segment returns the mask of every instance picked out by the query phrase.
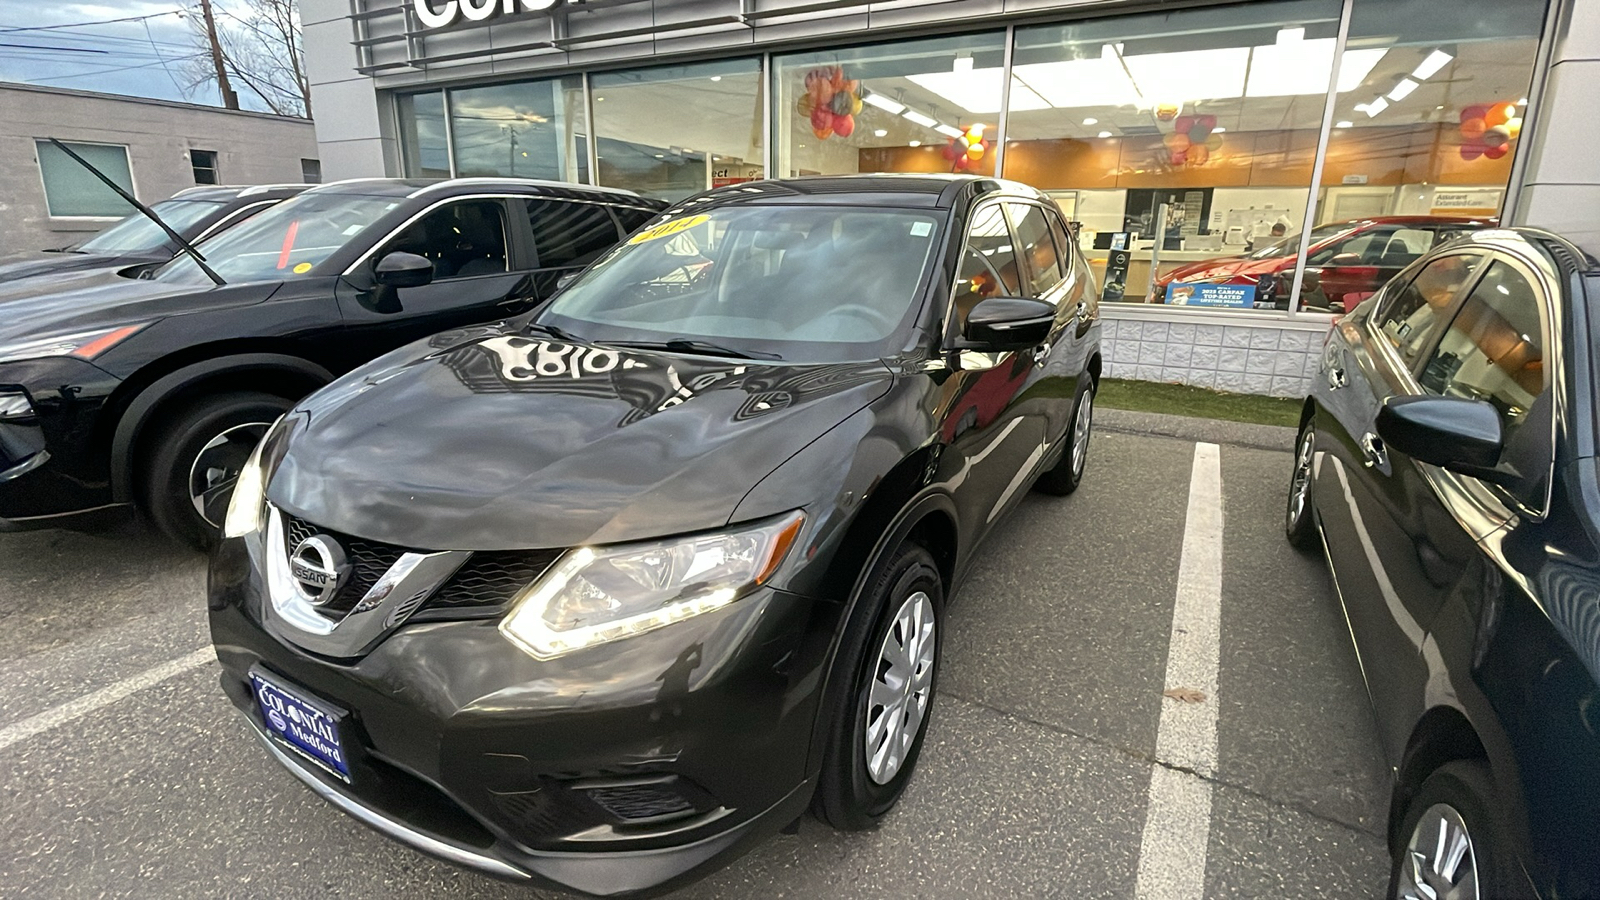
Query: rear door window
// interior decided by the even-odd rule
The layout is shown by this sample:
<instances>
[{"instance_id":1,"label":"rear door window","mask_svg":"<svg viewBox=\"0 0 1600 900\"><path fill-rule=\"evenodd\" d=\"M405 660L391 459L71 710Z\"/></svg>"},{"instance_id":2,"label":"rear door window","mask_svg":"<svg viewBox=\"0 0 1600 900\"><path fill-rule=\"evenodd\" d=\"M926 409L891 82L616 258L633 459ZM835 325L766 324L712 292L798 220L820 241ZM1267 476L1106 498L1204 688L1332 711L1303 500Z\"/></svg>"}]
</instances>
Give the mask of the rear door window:
<instances>
[{"instance_id":1,"label":"rear door window","mask_svg":"<svg viewBox=\"0 0 1600 900\"><path fill-rule=\"evenodd\" d=\"M1044 210L1037 205L1018 203L1006 203L1016 232L1018 250L1026 267L1027 289L1024 296L1042 298L1061 282L1063 273L1056 247Z\"/></svg>"},{"instance_id":2,"label":"rear door window","mask_svg":"<svg viewBox=\"0 0 1600 900\"><path fill-rule=\"evenodd\" d=\"M601 204L535 199L527 201L527 210L540 268L563 268L587 266L618 242L620 235L608 209Z\"/></svg>"}]
</instances>

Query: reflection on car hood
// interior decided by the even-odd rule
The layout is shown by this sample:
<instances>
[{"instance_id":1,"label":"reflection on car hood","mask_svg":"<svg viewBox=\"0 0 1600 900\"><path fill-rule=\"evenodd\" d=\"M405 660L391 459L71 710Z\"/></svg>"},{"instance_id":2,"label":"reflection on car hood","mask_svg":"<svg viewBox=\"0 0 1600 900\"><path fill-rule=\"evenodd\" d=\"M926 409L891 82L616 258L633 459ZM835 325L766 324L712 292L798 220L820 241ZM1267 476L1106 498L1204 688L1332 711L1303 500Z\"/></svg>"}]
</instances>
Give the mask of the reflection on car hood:
<instances>
[{"instance_id":1,"label":"reflection on car hood","mask_svg":"<svg viewBox=\"0 0 1600 900\"><path fill-rule=\"evenodd\" d=\"M1249 276L1253 279L1279 269L1286 260L1279 258L1253 260L1246 258L1215 258L1185 265L1162 275L1159 280L1163 283L1190 281L1229 276ZM1287 259L1287 263L1292 266L1295 260L1291 257Z\"/></svg>"},{"instance_id":2,"label":"reflection on car hood","mask_svg":"<svg viewBox=\"0 0 1600 900\"><path fill-rule=\"evenodd\" d=\"M163 262L171 258L169 253L158 251L154 253L136 254L115 254L56 252L37 252L12 255L0 260L0 285L9 286L21 279L107 268L119 268L142 263Z\"/></svg>"},{"instance_id":3,"label":"reflection on car hood","mask_svg":"<svg viewBox=\"0 0 1600 900\"><path fill-rule=\"evenodd\" d=\"M130 324L139 324L191 310L201 301L209 307L222 305L229 301L219 296L209 296L199 302L193 296L213 291L207 286L165 283L122 277L117 270L102 268L0 284L0 344ZM262 297L252 296L251 303Z\"/></svg>"},{"instance_id":4,"label":"reflection on car hood","mask_svg":"<svg viewBox=\"0 0 1600 900\"><path fill-rule=\"evenodd\" d=\"M301 404L295 435L268 489L273 502L324 528L418 550L552 548L631 540L722 527L747 492L793 454L889 390L893 376L882 362L801 365L696 357L568 343L489 328L447 334L410 353L398 353L353 373Z\"/></svg>"}]
</instances>

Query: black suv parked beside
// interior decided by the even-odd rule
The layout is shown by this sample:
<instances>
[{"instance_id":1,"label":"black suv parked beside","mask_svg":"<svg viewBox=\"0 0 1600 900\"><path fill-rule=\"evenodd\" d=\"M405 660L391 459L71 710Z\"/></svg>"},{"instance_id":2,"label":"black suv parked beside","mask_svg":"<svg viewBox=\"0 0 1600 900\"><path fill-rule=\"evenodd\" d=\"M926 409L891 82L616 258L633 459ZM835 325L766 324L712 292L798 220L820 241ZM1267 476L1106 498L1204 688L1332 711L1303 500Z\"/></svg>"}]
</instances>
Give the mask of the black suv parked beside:
<instances>
[{"instance_id":1,"label":"black suv parked beside","mask_svg":"<svg viewBox=\"0 0 1600 900\"><path fill-rule=\"evenodd\" d=\"M78 524L133 507L142 508L167 535L199 547L212 543L240 468L269 424L307 393L388 350L444 329L493 320L528 310L553 293L560 276L580 270L663 207L628 192L512 179L431 181L372 179L318 186L268 210L205 244L206 266L186 254L132 278L128 269L79 274L65 292L53 277L28 279L0 300L0 530Z\"/></svg>"},{"instance_id":2,"label":"black suv parked beside","mask_svg":"<svg viewBox=\"0 0 1600 900\"><path fill-rule=\"evenodd\" d=\"M15 279L92 269L161 263L172 259L181 249L159 226L137 211L81 243L58 249L13 254L0 261L0 284L14 283ZM303 184L198 187L186 190L150 207L179 235L193 245L224 231L264 210L309 188Z\"/></svg>"}]
</instances>

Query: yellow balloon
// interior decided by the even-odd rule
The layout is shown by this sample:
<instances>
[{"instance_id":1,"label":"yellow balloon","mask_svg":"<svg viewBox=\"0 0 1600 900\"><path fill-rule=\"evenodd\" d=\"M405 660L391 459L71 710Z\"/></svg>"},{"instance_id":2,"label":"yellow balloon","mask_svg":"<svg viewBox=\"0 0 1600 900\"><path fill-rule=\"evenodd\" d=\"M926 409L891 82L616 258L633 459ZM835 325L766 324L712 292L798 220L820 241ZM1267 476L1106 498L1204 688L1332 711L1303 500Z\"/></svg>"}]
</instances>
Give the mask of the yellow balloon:
<instances>
[{"instance_id":1,"label":"yellow balloon","mask_svg":"<svg viewBox=\"0 0 1600 900\"><path fill-rule=\"evenodd\" d=\"M1519 116L1508 119L1505 125L1510 137L1514 139L1520 135L1520 131L1523 125L1523 118Z\"/></svg>"},{"instance_id":2,"label":"yellow balloon","mask_svg":"<svg viewBox=\"0 0 1600 900\"><path fill-rule=\"evenodd\" d=\"M968 146L967 153L968 160L976 161L980 160L985 155L985 149L981 143Z\"/></svg>"}]
</instances>

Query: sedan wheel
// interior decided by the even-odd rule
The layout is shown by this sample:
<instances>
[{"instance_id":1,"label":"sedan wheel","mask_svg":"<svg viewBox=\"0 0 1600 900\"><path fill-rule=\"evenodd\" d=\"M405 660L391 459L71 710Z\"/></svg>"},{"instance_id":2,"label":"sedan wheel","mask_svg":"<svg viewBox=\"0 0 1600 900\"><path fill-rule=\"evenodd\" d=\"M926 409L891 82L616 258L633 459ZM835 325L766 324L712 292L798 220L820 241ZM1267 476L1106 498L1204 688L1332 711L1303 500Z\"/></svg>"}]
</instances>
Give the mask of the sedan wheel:
<instances>
[{"instance_id":1,"label":"sedan wheel","mask_svg":"<svg viewBox=\"0 0 1600 900\"><path fill-rule=\"evenodd\" d=\"M931 696L936 658L935 619L931 598L926 592L918 591L907 599L896 614L879 650L876 674L865 701L865 750L869 775L876 784L888 784L897 775L920 731Z\"/></svg>"},{"instance_id":2,"label":"sedan wheel","mask_svg":"<svg viewBox=\"0 0 1600 900\"><path fill-rule=\"evenodd\" d=\"M1426 810L1414 829L1400 862L1400 880L1397 896L1403 900L1476 900L1479 896L1476 857L1471 836L1459 812L1447 804L1438 803Z\"/></svg>"},{"instance_id":3,"label":"sedan wheel","mask_svg":"<svg viewBox=\"0 0 1600 900\"><path fill-rule=\"evenodd\" d=\"M1081 479L1085 467L1092 428L1093 410L1095 392L1092 387L1083 393L1073 425L1071 451L1071 465L1075 479Z\"/></svg>"},{"instance_id":4,"label":"sedan wheel","mask_svg":"<svg viewBox=\"0 0 1600 900\"><path fill-rule=\"evenodd\" d=\"M1293 472L1289 489L1285 517L1285 533L1290 544L1304 550L1314 549L1318 542L1310 494L1315 454L1315 429L1313 423L1307 422L1302 428L1298 439Z\"/></svg>"}]
</instances>

